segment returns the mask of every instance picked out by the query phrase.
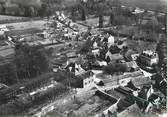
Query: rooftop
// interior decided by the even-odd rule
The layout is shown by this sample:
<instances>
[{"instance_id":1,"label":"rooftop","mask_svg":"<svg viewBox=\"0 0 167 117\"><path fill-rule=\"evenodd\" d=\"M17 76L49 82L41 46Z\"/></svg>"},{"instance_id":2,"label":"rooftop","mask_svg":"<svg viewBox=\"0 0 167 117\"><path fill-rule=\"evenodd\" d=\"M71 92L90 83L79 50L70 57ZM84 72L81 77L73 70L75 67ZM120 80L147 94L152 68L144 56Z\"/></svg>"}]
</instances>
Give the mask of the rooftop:
<instances>
[{"instance_id":1,"label":"rooftop","mask_svg":"<svg viewBox=\"0 0 167 117\"><path fill-rule=\"evenodd\" d=\"M119 117L141 117L142 116L141 111L137 104L136 103L130 106L126 109L117 115Z\"/></svg>"},{"instance_id":2,"label":"rooftop","mask_svg":"<svg viewBox=\"0 0 167 117\"><path fill-rule=\"evenodd\" d=\"M83 79L89 78L89 77L93 76L94 73L91 71L86 71L82 73L76 76L79 77Z\"/></svg>"},{"instance_id":3,"label":"rooftop","mask_svg":"<svg viewBox=\"0 0 167 117\"><path fill-rule=\"evenodd\" d=\"M105 81L110 82L117 81L119 78L119 80L129 78L133 79L138 78L143 78L144 77L143 72L139 71L134 71L136 72L128 72L121 75L109 75L102 73L97 74L96 77L97 78L103 80L105 83Z\"/></svg>"},{"instance_id":4,"label":"rooftop","mask_svg":"<svg viewBox=\"0 0 167 117\"><path fill-rule=\"evenodd\" d=\"M139 77L141 76L137 77L134 79L132 79L132 83L136 86L141 86L145 85L150 84L152 83L151 79L148 77Z\"/></svg>"}]
</instances>

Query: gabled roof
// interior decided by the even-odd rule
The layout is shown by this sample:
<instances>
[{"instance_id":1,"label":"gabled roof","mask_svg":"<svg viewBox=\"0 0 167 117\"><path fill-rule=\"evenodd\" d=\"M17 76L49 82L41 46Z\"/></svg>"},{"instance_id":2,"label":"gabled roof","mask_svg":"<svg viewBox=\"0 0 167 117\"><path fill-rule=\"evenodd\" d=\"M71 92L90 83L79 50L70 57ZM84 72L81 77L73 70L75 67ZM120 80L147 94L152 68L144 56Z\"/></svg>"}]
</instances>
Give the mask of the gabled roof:
<instances>
[{"instance_id":1,"label":"gabled roof","mask_svg":"<svg viewBox=\"0 0 167 117\"><path fill-rule=\"evenodd\" d=\"M77 56L76 52L71 52L66 54L68 58L77 57Z\"/></svg>"},{"instance_id":2,"label":"gabled roof","mask_svg":"<svg viewBox=\"0 0 167 117\"><path fill-rule=\"evenodd\" d=\"M144 77L138 76L140 77L137 77L133 79L132 78L132 82L136 87L145 85L150 84L152 83L151 79L148 77Z\"/></svg>"},{"instance_id":3,"label":"gabled roof","mask_svg":"<svg viewBox=\"0 0 167 117\"><path fill-rule=\"evenodd\" d=\"M117 115L119 117L141 117L142 115L141 111L140 110L140 109L136 103L130 106L126 109Z\"/></svg>"},{"instance_id":4,"label":"gabled roof","mask_svg":"<svg viewBox=\"0 0 167 117\"><path fill-rule=\"evenodd\" d=\"M122 99L118 102L117 107L118 105L118 110L116 111L121 112L122 112L126 110L127 108L133 104L133 103L125 99Z\"/></svg>"}]
</instances>

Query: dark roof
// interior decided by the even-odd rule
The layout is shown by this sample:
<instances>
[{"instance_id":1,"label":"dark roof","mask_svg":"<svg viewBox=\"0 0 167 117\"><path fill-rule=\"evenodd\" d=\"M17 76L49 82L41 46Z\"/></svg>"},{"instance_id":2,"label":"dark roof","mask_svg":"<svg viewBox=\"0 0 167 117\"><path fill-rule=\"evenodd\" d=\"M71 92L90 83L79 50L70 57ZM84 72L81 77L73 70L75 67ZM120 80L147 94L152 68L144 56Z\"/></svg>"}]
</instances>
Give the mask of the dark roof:
<instances>
[{"instance_id":1,"label":"dark roof","mask_svg":"<svg viewBox=\"0 0 167 117\"><path fill-rule=\"evenodd\" d=\"M161 100L161 96L160 98L159 96L155 94L151 94L151 96L149 98L149 102L154 102L154 100L155 100L159 97Z\"/></svg>"},{"instance_id":2,"label":"dark roof","mask_svg":"<svg viewBox=\"0 0 167 117\"><path fill-rule=\"evenodd\" d=\"M123 94L114 90L115 89L110 89L112 90L108 90L107 93L118 99L122 98L120 99L122 99L126 97L127 96Z\"/></svg>"},{"instance_id":3,"label":"dark roof","mask_svg":"<svg viewBox=\"0 0 167 117\"><path fill-rule=\"evenodd\" d=\"M127 86L125 86L135 91L139 89L132 83L132 81L131 81L129 82L128 82Z\"/></svg>"},{"instance_id":4,"label":"dark roof","mask_svg":"<svg viewBox=\"0 0 167 117\"><path fill-rule=\"evenodd\" d=\"M71 52L66 54L68 58L77 57L77 56L76 52Z\"/></svg>"},{"instance_id":5,"label":"dark roof","mask_svg":"<svg viewBox=\"0 0 167 117\"><path fill-rule=\"evenodd\" d=\"M128 101L130 100L125 99L121 99L118 103L117 105L118 107L118 112L122 112L123 111L127 108L133 104L133 102Z\"/></svg>"},{"instance_id":6,"label":"dark roof","mask_svg":"<svg viewBox=\"0 0 167 117\"><path fill-rule=\"evenodd\" d=\"M125 109L125 110L118 114L118 117L141 117L142 115L141 111L137 104L136 103L132 105Z\"/></svg>"}]
</instances>

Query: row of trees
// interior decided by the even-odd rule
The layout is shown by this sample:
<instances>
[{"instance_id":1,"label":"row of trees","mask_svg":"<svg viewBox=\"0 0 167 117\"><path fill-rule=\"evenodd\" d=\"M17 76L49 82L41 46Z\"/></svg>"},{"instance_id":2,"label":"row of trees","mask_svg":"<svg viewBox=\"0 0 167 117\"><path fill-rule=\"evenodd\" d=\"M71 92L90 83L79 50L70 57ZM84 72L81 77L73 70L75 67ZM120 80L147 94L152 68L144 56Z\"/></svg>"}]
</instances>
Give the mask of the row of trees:
<instances>
[{"instance_id":1,"label":"row of trees","mask_svg":"<svg viewBox=\"0 0 167 117\"><path fill-rule=\"evenodd\" d=\"M7 85L11 85L17 83L18 79L17 80L17 75L15 70L16 68L15 64L11 63L9 64L5 64L1 66L0 67L0 82L6 84Z\"/></svg>"},{"instance_id":2,"label":"row of trees","mask_svg":"<svg viewBox=\"0 0 167 117\"><path fill-rule=\"evenodd\" d=\"M43 73L44 72L50 71L50 62L49 55L48 51L43 48L37 46L33 46L18 44L16 47L16 55L15 57L16 71L19 79L30 78L36 77L37 76Z\"/></svg>"},{"instance_id":3,"label":"row of trees","mask_svg":"<svg viewBox=\"0 0 167 117\"><path fill-rule=\"evenodd\" d=\"M29 17L35 17L39 16L43 17L49 15L50 15L51 12L47 4L42 4L40 8L39 8L32 6L23 6L19 4L14 6L9 7L5 6L2 4L0 4L0 13L6 15L22 16Z\"/></svg>"},{"instance_id":4,"label":"row of trees","mask_svg":"<svg viewBox=\"0 0 167 117\"><path fill-rule=\"evenodd\" d=\"M54 78L56 78L54 80L63 84L68 87L71 86L69 87L80 88L84 85L83 84L82 79L78 77L77 79L76 76L73 74L71 72L62 70L63 71L59 70L58 72L54 74Z\"/></svg>"},{"instance_id":5,"label":"row of trees","mask_svg":"<svg viewBox=\"0 0 167 117\"><path fill-rule=\"evenodd\" d=\"M75 16L74 17L75 12L79 12L81 20L86 20L86 16L90 14L94 14L99 17L99 27L103 27L104 18L103 17L107 15L108 16L110 16L110 21L108 22L113 23L113 21L114 15L118 15L119 13L120 8L121 6L121 2L118 0L88 0L86 1L82 0L78 0L77 3L72 6L70 6L71 12L72 17L74 18ZM112 8L114 7L114 12ZM113 14L114 13L116 14Z\"/></svg>"},{"instance_id":6,"label":"row of trees","mask_svg":"<svg viewBox=\"0 0 167 117\"><path fill-rule=\"evenodd\" d=\"M167 56L167 40L163 38L159 41L159 42L156 49L157 52L159 57L159 68L162 70L159 72L163 73L161 74L165 79L167 76L167 58L166 60Z\"/></svg>"},{"instance_id":7,"label":"row of trees","mask_svg":"<svg viewBox=\"0 0 167 117\"><path fill-rule=\"evenodd\" d=\"M127 71L127 68L125 64L117 63L113 63L103 68L103 72L109 74L113 75L114 74L118 74L123 73Z\"/></svg>"},{"instance_id":8,"label":"row of trees","mask_svg":"<svg viewBox=\"0 0 167 117\"><path fill-rule=\"evenodd\" d=\"M19 45L16 46L14 59L11 63L2 65L0 67L0 82L3 83L7 85L12 85L17 83L23 80L36 77L37 76L42 74L43 73L51 71L50 57L51 55L49 51L50 50L46 50L42 47L32 46L19 44Z\"/></svg>"}]
</instances>

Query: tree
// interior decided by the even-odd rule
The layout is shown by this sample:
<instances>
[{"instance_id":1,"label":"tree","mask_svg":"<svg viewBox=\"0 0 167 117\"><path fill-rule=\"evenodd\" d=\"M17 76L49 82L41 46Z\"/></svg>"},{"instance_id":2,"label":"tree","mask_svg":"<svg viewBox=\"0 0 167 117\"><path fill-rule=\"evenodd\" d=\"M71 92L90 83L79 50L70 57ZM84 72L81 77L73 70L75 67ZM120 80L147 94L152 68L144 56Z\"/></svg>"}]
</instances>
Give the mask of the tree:
<instances>
[{"instance_id":1,"label":"tree","mask_svg":"<svg viewBox=\"0 0 167 117\"><path fill-rule=\"evenodd\" d=\"M83 45L80 50L80 53L85 53L89 52L93 44L93 43L89 37L87 40Z\"/></svg>"},{"instance_id":2,"label":"tree","mask_svg":"<svg viewBox=\"0 0 167 117\"><path fill-rule=\"evenodd\" d=\"M79 0L79 8L81 12L81 20L84 20L82 21L86 20L86 5L85 7L86 3L85 4L84 0Z\"/></svg>"},{"instance_id":3,"label":"tree","mask_svg":"<svg viewBox=\"0 0 167 117\"><path fill-rule=\"evenodd\" d=\"M150 32L153 33L155 33L161 30L160 27L160 25L156 17L154 17L148 21L147 24L144 25L145 29Z\"/></svg>"},{"instance_id":4,"label":"tree","mask_svg":"<svg viewBox=\"0 0 167 117\"><path fill-rule=\"evenodd\" d=\"M167 40L163 38L163 39L160 40L157 46L156 50L158 54L159 58L159 68L161 69L161 73L163 73L165 78L166 76L167 78L167 58L166 60L167 56Z\"/></svg>"},{"instance_id":5,"label":"tree","mask_svg":"<svg viewBox=\"0 0 167 117\"><path fill-rule=\"evenodd\" d=\"M71 12L71 18L74 22L75 20L76 15L78 18L78 15L80 19L81 17L81 20L85 21L86 19L86 15L87 11L86 2L83 0L77 0L77 1L70 6L71 5L66 5L66 9L70 10Z\"/></svg>"},{"instance_id":6,"label":"tree","mask_svg":"<svg viewBox=\"0 0 167 117\"><path fill-rule=\"evenodd\" d=\"M112 75L116 73L117 74L122 73L127 71L127 69L126 65L119 63L114 63L116 62L113 63L110 65L104 67L103 70L104 73L111 74Z\"/></svg>"},{"instance_id":7,"label":"tree","mask_svg":"<svg viewBox=\"0 0 167 117\"><path fill-rule=\"evenodd\" d=\"M5 4L2 4L2 14L4 14L5 16L6 12L6 8Z\"/></svg>"},{"instance_id":8,"label":"tree","mask_svg":"<svg viewBox=\"0 0 167 117\"><path fill-rule=\"evenodd\" d=\"M158 19L160 23L164 26L165 30L166 33L167 31L167 15L165 15L158 18Z\"/></svg>"},{"instance_id":9,"label":"tree","mask_svg":"<svg viewBox=\"0 0 167 117\"><path fill-rule=\"evenodd\" d=\"M121 1L119 0L108 0L107 3L110 7L111 8L112 8L114 15L120 15L122 13L121 6Z\"/></svg>"},{"instance_id":10,"label":"tree","mask_svg":"<svg viewBox=\"0 0 167 117\"><path fill-rule=\"evenodd\" d=\"M46 50L44 48L36 46L22 45L20 44L16 46L16 55L15 60L17 72L18 76L20 79L36 77L38 75L43 74L41 73L46 72L50 71L51 67L50 69L50 64L49 57Z\"/></svg>"},{"instance_id":11,"label":"tree","mask_svg":"<svg viewBox=\"0 0 167 117\"><path fill-rule=\"evenodd\" d=\"M107 12L109 8L105 1L106 0L101 0L103 1L98 2L95 4L95 8L94 8L97 16L99 17L99 28L103 28L103 23L104 21L103 16L106 15L106 11Z\"/></svg>"},{"instance_id":12,"label":"tree","mask_svg":"<svg viewBox=\"0 0 167 117\"><path fill-rule=\"evenodd\" d=\"M144 13L136 13L138 14L134 14L134 20L135 20L137 27L138 25L139 30L140 30L142 22L144 15Z\"/></svg>"},{"instance_id":13,"label":"tree","mask_svg":"<svg viewBox=\"0 0 167 117\"><path fill-rule=\"evenodd\" d=\"M32 6L31 5L28 9L28 14L31 18L32 17L37 15L36 12L35 8Z\"/></svg>"},{"instance_id":14,"label":"tree","mask_svg":"<svg viewBox=\"0 0 167 117\"><path fill-rule=\"evenodd\" d=\"M15 69L16 69L14 64L10 63L11 64L7 64L0 66L0 82L5 84L8 85L12 85L18 82L16 73Z\"/></svg>"},{"instance_id":15,"label":"tree","mask_svg":"<svg viewBox=\"0 0 167 117\"><path fill-rule=\"evenodd\" d=\"M48 7L47 4L42 4L41 7L38 12L40 17L42 17L46 16L47 11Z\"/></svg>"},{"instance_id":16,"label":"tree","mask_svg":"<svg viewBox=\"0 0 167 117\"><path fill-rule=\"evenodd\" d=\"M114 16L112 12L110 15L109 24L111 24L112 25L114 21Z\"/></svg>"}]
</instances>

